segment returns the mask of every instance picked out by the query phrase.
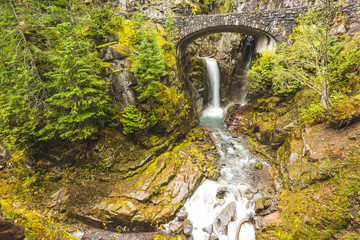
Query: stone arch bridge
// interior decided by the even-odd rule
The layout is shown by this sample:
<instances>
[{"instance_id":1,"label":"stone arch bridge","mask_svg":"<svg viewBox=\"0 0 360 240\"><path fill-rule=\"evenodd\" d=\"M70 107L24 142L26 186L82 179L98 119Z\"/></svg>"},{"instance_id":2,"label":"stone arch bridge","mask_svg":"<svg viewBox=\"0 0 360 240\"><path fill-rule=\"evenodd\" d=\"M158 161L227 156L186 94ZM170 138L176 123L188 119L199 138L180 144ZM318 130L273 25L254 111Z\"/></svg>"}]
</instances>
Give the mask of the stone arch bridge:
<instances>
[{"instance_id":1,"label":"stone arch bridge","mask_svg":"<svg viewBox=\"0 0 360 240\"><path fill-rule=\"evenodd\" d=\"M175 23L174 27L180 31L177 40L177 44L178 54L181 56L185 50L186 46L194 40L200 37L214 33L225 32L236 32L241 34L254 36L256 40L256 51L260 52L272 46L276 42L280 42L285 40L287 35L291 32L296 19L301 13L305 13L308 9L308 7L298 7L300 8L273 10L275 11L259 11L239 13L234 13L210 15L201 15L189 16L175 17ZM159 23L163 24L166 19L158 19Z\"/></svg>"},{"instance_id":2,"label":"stone arch bridge","mask_svg":"<svg viewBox=\"0 0 360 240\"><path fill-rule=\"evenodd\" d=\"M305 6L300 7L279 9L275 10L260 10L249 12L234 13L210 15L200 15L175 17L175 23L174 27L179 30L179 36L177 40L177 48L178 56L181 57L184 53L187 45L197 38L214 33L225 32L236 32L241 34L254 36L256 40L256 51L259 53L266 49L271 48L275 42L281 42L285 41L296 23L295 20L299 15L308 11L311 7ZM346 14L349 19L357 18L355 15L359 8L359 4L358 0L351 0L342 6L341 11ZM166 19L162 18L155 20L161 24L165 23Z\"/></svg>"}]
</instances>

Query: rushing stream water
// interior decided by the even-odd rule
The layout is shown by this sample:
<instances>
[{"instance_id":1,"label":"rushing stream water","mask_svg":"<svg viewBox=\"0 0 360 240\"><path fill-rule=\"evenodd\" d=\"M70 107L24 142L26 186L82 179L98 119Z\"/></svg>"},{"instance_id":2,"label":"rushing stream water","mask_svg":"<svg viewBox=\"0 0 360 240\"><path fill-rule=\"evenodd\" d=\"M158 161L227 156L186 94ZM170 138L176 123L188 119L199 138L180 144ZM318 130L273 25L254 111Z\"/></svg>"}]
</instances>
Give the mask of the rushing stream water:
<instances>
[{"instance_id":1,"label":"rushing stream water","mask_svg":"<svg viewBox=\"0 0 360 240\"><path fill-rule=\"evenodd\" d=\"M208 76L212 93L212 98L211 105L204 111L200 121L201 126L210 131L221 153L220 164L222 165L220 178L216 181L206 180L195 192L191 198L187 201L182 210L188 212L188 218L193 224L193 230L192 235L195 240L216 239L216 237L222 240L235 240L238 226L241 220L246 217L254 216L254 201L257 192L252 185L251 179L248 175L250 170L250 164L257 161L251 157L248 150L242 143L242 139L233 137L226 130L222 117L223 111L220 107L219 86L219 70L215 59L204 58L207 62ZM255 239L255 231L252 223L248 222L243 224L238 239L247 240Z\"/></svg>"}]
</instances>

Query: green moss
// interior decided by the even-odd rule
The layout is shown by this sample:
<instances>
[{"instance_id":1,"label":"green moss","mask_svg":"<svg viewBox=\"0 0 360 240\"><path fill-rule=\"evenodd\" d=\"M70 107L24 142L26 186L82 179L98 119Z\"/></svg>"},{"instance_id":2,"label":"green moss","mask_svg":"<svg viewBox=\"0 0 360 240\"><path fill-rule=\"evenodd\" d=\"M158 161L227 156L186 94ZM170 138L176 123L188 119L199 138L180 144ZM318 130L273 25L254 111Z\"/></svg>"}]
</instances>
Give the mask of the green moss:
<instances>
[{"instance_id":1,"label":"green moss","mask_svg":"<svg viewBox=\"0 0 360 240\"><path fill-rule=\"evenodd\" d=\"M100 62L100 67L103 68L109 68L112 63L108 62L102 62L104 61Z\"/></svg>"},{"instance_id":2,"label":"green moss","mask_svg":"<svg viewBox=\"0 0 360 240\"><path fill-rule=\"evenodd\" d=\"M3 213L5 218L9 218L14 220L17 224L21 224L25 227L25 231L26 239L32 240L43 239L55 240L59 239L68 240L72 239L74 240L77 239L70 234L66 232L64 228L65 224L61 221L56 221L48 217L41 216L40 211L32 209L33 210L27 210L18 202L14 202L9 199L1 200Z\"/></svg>"},{"instance_id":3,"label":"green moss","mask_svg":"<svg viewBox=\"0 0 360 240\"><path fill-rule=\"evenodd\" d=\"M127 45L121 44L113 44L115 45L111 45L111 49L112 48L118 52L119 52L124 56L129 56L131 55L131 51L130 51L129 47L125 46Z\"/></svg>"},{"instance_id":4,"label":"green moss","mask_svg":"<svg viewBox=\"0 0 360 240\"><path fill-rule=\"evenodd\" d=\"M99 48L97 49L102 48L116 44L118 42L113 41L115 42L104 43L106 44L99 45L95 48Z\"/></svg>"},{"instance_id":5,"label":"green moss","mask_svg":"<svg viewBox=\"0 0 360 240\"><path fill-rule=\"evenodd\" d=\"M338 168L339 172L331 178L325 181L314 183L306 188L292 191L288 190L282 192L279 208L282 212L281 219L281 224L277 227L272 225L266 229L267 234L273 232L275 236L281 239L328 239L336 235L343 236L339 239L350 239L359 237L359 233L355 232L342 234L342 230L353 224L357 227L360 223L360 216L357 214L353 215L350 210L352 206L357 204L357 198L360 188L360 151L359 147L354 147L347 152L348 156L346 160L340 159L335 159L340 165ZM350 153L353 153L352 157Z\"/></svg>"}]
</instances>

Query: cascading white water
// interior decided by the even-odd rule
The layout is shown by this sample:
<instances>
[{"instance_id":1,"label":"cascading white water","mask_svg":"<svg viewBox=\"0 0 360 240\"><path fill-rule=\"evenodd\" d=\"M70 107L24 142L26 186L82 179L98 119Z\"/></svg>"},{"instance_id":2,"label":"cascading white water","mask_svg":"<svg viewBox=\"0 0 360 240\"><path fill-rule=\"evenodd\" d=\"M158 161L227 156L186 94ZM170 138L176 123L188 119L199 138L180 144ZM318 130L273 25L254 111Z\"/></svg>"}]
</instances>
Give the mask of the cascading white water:
<instances>
[{"instance_id":1,"label":"cascading white water","mask_svg":"<svg viewBox=\"0 0 360 240\"><path fill-rule=\"evenodd\" d=\"M242 138L234 138L226 130L222 117L223 110L220 107L219 87L220 83L219 78L219 70L215 59L205 58L207 64L208 76L213 93L211 105L204 111L201 120L201 125L210 130L221 152L221 156L220 163L222 167L220 178L216 181L207 180L198 188L190 199L185 204L181 211L186 211L188 214L188 218L193 224L193 228L192 235L195 240L203 240L219 238L221 240L235 240L237 228L241 220L245 217L254 216L254 199L257 191L251 187L251 181L249 175L249 164L257 161L252 159L248 151L241 142ZM252 223L244 223L241 228L239 239L244 240L251 240L255 239L255 232ZM216 198L219 191L224 193L222 199Z\"/></svg>"},{"instance_id":2,"label":"cascading white water","mask_svg":"<svg viewBox=\"0 0 360 240\"><path fill-rule=\"evenodd\" d=\"M208 79L209 81L212 94L212 99L211 104L213 108L220 108L220 76L219 69L217 63L217 61L213 58L208 58L204 57L205 61L206 59L207 71Z\"/></svg>"},{"instance_id":3,"label":"cascading white water","mask_svg":"<svg viewBox=\"0 0 360 240\"><path fill-rule=\"evenodd\" d=\"M210 115L214 117L217 116L222 116L223 112L222 108L220 108L220 74L217 62L214 58L210 58L204 57L203 59L206 61L207 69L208 80L210 87L211 104L205 110L203 115Z\"/></svg>"}]
</instances>

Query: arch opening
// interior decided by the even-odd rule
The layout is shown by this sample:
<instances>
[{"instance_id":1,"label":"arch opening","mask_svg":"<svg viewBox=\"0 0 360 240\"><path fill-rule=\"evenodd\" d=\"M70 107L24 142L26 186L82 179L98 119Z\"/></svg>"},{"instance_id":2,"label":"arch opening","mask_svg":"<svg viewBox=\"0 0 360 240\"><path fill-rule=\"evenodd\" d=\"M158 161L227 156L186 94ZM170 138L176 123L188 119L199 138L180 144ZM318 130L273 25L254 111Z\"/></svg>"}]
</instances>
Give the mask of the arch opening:
<instances>
[{"instance_id":1,"label":"arch opening","mask_svg":"<svg viewBox=\"0 0 360 240\"><path fill-rule=\"evenodd\" d=\"M211 34L218 33L232 32L233 33L239 33L245 36L251 36L255 37L255 47L256 53L261 53L266 50L272 48L276 45L276 41L274 37L270 34L261 30L249 27L236 25L220 25L218 26L214 26L201 29L202 30L195 31L181 38L180 39L177 44L177 51L178 57L182 58L184 56L187 46L191 43L197 39Z\"/></svg>"}]
</instances>

